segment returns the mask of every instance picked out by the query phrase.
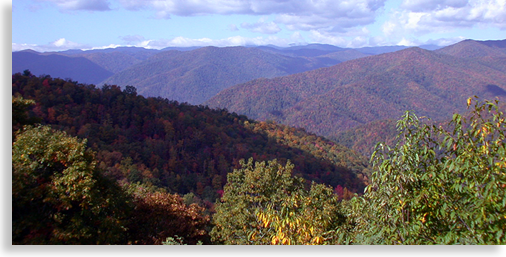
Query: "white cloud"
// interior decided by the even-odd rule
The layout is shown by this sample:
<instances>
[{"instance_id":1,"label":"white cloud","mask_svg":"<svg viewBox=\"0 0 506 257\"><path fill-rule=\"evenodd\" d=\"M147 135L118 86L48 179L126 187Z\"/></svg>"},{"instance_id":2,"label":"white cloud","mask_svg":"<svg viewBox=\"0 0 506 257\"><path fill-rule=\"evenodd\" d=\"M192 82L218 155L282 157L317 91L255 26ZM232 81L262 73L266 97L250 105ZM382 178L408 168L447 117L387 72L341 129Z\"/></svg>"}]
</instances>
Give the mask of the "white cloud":
<instances>
[{"instance_id":1,"label":"white cloud","mask_svg":"<svg viewBox=\"0 0 506 257\"><path fill-rule=\"evenodd\" d=\"M118 0L123 7L129 10L133 10L150 9L156 11L156 17L166 19L170 18L171 15L184 16L189 16L213 14L250 14L252 11L249 1L239 0L219 0L215 1L203 0L145 0L141 1L133 0Z\"/></svg>"},{"instance_id":2,"label":"white cloud","mask_svg":"<svg viewBox=\"0 0 506 257\"><path fill-rule=\"evenodd\" d=\"M354 33L350 33L345 36L336 35L331 33L327 33L316 30L312 30L310 33L310 37L314 43L315 42L325 44L329 44L341 47L348 48L358 48L368 46L370 46L369 38L365 34L359 33L359 29ZM367 29L363 28L361 31L364 33L367 33Z\"/></svg>"},{"instance_id":3,"label":"white cloud","mask_svg":"<svg viewBox=\"0 0 506 257\"><path fill-rule=\"evenodd\" d=\"M431 11L450 7L455 8L461 8L465 6L468 2L468 0L404 0L402 4L403 8L410 11L419 12Z\"/></svg>"},{"instance_id":4,"label":"white cloud","mask_svg":"<svg viewBox=\"0 0 506 257\"><path fill-rule=\"evenodd\" d=\"M276 15L275 23L268 23L263 25L263 29L257 29L271 33L276 30L276 23L281 23L286 25L288 29L295 30L336 29L336 28L345 29L368 24L373 23L376 15L376 11L383 7L386 0L344 0L340 1L330 0L265 0L261 1L249 0L219 0L215 1L205 0L147 0L143 1L125 0L118 0L125 9L132 10L150 9L156 12L155 17L167 19L172 15L183 16L208 15L213 14L227 15L232 14L261 15Z\"/></svg>"},{"instance_id":5,"label":"white cloud","mask_svg":"<svg viewBox=\"0 0 506 257\"><path fill-rule=\"evenodd\" d=\"M300 32L297 31L295 32L290 36L290 40L293 42L305 42L305 40L303 36L302 36Z\"/></svg>"},{"instance_id":6,"label":"white cloud","mask_svg":"<svg viewBox=\"0 0 506 257\"><path fill-rule=\"evenodd\" d=\"M306 31L315 30L331 30L335 32L345 33L354 27L367 25L373 23L378 12L384 5L387 0L276 0L156 0L40 0L36 1L53 3L62 11L74 11L78 10L97 11L111 10L110 6L113 1L121 7L131 11L144 10L152 10L155 18L168 19L173 15L180 16L215 15L274 15L275 19L271 22L255 23L243 23L244 27L253 31L268 34L275 34L281 30L279 25L284 24L287 29L295 31L300 30Z\"/></svg>"},{"instance_id":7,"label":"white cloud","mask_svg":"<svg viewBox=\"0 0 506 257\"><path fill-rule=\"evenodd\" d=\"M161 49L167 47L177 47L200 46L215 46L219 47L234 46L266 45L271 44L281 46L288 46L293 43L305 43L303 38L291 35L293 36L287 39L274 36L262 37L257 37L251 38L239 36L230 37L222 39L214 39L206 38L194 39L182 37L177 37L172 39L152 40L148 42L147 41L141 46L146 48Z\"/></svg>"},{"instance_id":8,"label":"white cloud","mask_svg":"<svg viewBox=\"0 0 506 257\"><path fill-rule=\"evenodd\" d=\"M343 32L350 28L361 26L373 23L375 20L377 10L383 6L384 1L366 1L326 1L322 4L309 5L298 13L292 13L288 12L279 14L276 20L277 22L285 24L290 30L304 30L306 31L318 29L334 30Z\"/></svg>"},{"instance_id":9,"label":"white cloud","mask_svg":"<svg viewBox=\"0 0 506 257\"><path fill-rule=\"evenodd\" d=\"M404 38L402 38L402 40L395 45L404 46L416 46L419 45L411 41Z\"/></svg>"},{"instance_id":10,"label":"white cloud","mask_svg":"<svg viewBox=\"0 0 506 257\"><path fill-rule=\"evenodd\" d=\"M157 18L169 18L173 15L185 16L206 15L228 15L237 14L254 15L262 17L256 22L244 22L240 24L228 24L228 31L246 30L269 35L278 34L284 28L292 31L292 38L264 37L249 38L243 37L233 37L221 39L175 37L171 39L150 40L138 35L130 35L119 37L127 44L151 48L161 48L169 46L200 46L211 45L218 46L270 44L289 45L293 39L295 43L305 42L301 32L313 43L324 43L337 45L343 47L355 47L400 44L410 45L427 43L441 45L446 45L460 41L460 37L446 38L443 33L454 32L463 28L481 27L506 29L506 0L403 0L400 5L391 10L383 10L386 0L261 0L142 0L36 0L34 1L49 3L64 11L87 10L85 11L110 10L112 5L134 11L139 10L151 11ZM12 44L14 49L23 48L57 50L68 48L77 48L81 45L64 40L41 46L17 44ZM372 35L366 27L375 22L378 14L385 14L391 17L381 25L382 35ZM416 39L423 35L441 33L441 38L422 42ZM269 21L266 17L272 17Z\"/></svg>"},{"instance_id":11,"label":"white cloud","mask_svg":"<svg viewBox=\"0 0 506 257\"><path fill-rule=\"evenodd\" d=\"M81 49L90 48L90 46L83 44L81 44L66 40L65 38L61 38L45 45L27 44L22 44L12 43L12 51L19 51L29 49L40 52L58 51L62 51L70 49Z\"/></svg>"},{"instance_id":12,"label":"white cloud","mask_svg":"<svg viewBox=\"0 0 506 257\"><path fill-rule=\"evenodd\" d=\"M228 27L230 31L239 31L238 27L234 24L230 24Z\"/></svg>"},{"instance_id":13,"label":"white cloud","mask_svg":"<svg viewBox=\"0 0 506 257\"><path fill-rule=\"evenodd\" d=\"M38 2L48 2L54 4L62 11L76 11L80 10L91 11L107 11L111 10L109 1L105 0L38 0Z\"/></svg>"},{"instance_id":14,"label":"white cloud","mask_svg":"<svg viewBox=\"0 0 506 257\"><path fill-rule=\"evenodd\" d=\"M34 49L38 46L35 44L24 44L12 43L12 50L13 52L18 51L29 49L37 51L37 50Z\"/></svg>"},{"instance_id":15,"label":"white cloud","mask_svg":"<svg viewBox=\"0 0 506 257\"><path fill-rule=\"evenodd\" d=\"M127 35L125 36L119 37L121 40L127 43L132 43L141 42L145 41L145 38L143 36L139 35Z\"/></svg>"},{"instance_id":16,"label":"white cloud","mask_svg":"<svg viewBox=\"0 0 506 257\"><path fill-rule=\"evenodd\" d=\"M267 22L265 18L261 18L258 22L253 23L249 23L245 22L241 24L241 27L249 30L253 32L261 33L266 34L275 34L282 30L281 29L277 24L271 21L272 22Z\"/></svg>"},{"instance_id":17,"label":"white cloud","mask_svg":"<svg viewBox=\"0 0 506 257\"><path fill-rule=\"evenodd\" d=\"M85 50L98 49L115 48L125 46L143 47L149 49L162 49L168 47L214 46L218 47L237 46L269 45L270 44L285 47L295 44L307 44L302 36L297 31L288 38L282 38L275 36L247 38L249 37L236 36L220 39L201 38L195 39L183 37L177 37L170 39L150 40L146 40L135 42L129 42L126 44L112 44L104 46L98 46L92 47L88 45L77 43L61 38L45 45L27 44L22 44L12 43L12 51L19 51L29 49L40 52L64 51L71 49L78 49Z\"/></svg>"},{"instance_id":18,"label":"white cloud","mask_svg":"<svg viewBox=\"0 0 506 257\"><path fill-rule=\"evenodd\" d=\"M405 0L401 6L405 8L394 15L388 25L384 26L384 32L388 31L393 34L393 28L397 29L404 30L404 33L413 33L422 34L436 32L442 33L452 31L459 28L470 28L475 26L486 25L506 29L506 1L502 0L447 0L443 1L427 0Z\"/></svg>"},{"instance_id":19,"label":"white cloud","mask_svg":"<svg viewBox=\"0 0 506 257\"><path fill-rule=\"evenodd\" d=\"M424 44L430 45L445 46L446 46L458 43L459 42L466 39L467 38L461 37L454 37L452 38L447 38L431 39L425 42Z\"/></svg>"}]
</instances>

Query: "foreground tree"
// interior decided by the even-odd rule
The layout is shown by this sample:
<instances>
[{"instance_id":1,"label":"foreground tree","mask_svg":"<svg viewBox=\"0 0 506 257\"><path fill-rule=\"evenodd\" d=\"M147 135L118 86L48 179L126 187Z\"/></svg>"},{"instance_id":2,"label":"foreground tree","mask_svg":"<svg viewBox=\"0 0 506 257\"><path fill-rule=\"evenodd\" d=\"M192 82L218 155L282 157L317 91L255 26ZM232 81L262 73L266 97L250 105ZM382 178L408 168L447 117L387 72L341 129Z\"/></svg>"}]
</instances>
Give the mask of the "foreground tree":
<instances>
[{"instance_id":1,"label":"foreground tree","mask_svg":"<svg viewBox=\"0 0 506 257\"><path fill-rule=\"evenodd\" d=\"M86 142L70 136L63 132L54 130L46 126L25 127L23 131L17 135L12 147L12 225L13 244L112 244L125 243L125 220L129 207L119 186L101 175L96 167L93 153L86 148Z\"/></svg>"},{"instance_id":2,"label":"foreground tree","mask_svg":"<svg viewBox=\"0 0 506 257\"><path fill-rule=\"evenodd\" d=\"M188 205L185 204L183 198L176 194L169 194L160 189L140 184L132 184L127 186L127 191L133 200L135 208L130 217L128 235L131 244L157 244L155 245L163 244L167 238L177 238L181 243L196 245L194 244L210 243L209 237L207 231L210 221L210 217L204 214L205 209L195 203Z\"/></svg>"},{"instance_id":3,"label":"foreground tree","mask_svg":"<svg viewBox=\"0 0 506 257\"><path fill-rule=\"evenodd\" d=\"M284 167L275 160L268 162L259 162L253 163L253 159L249 159L248 162L241 161L242 168L228 175L228 182L225 186L221 202L216 205L216 214L212 217L216 227L210 232L214 242L228 244L321 244L330 242L333 238L332 234L339 221L338 217L337 196L333 195L331 187L313 184L310 190L305 189L305 180L291 175L293 164L287 163Z\"/></svg>"},{"instance_id":4,"label":"foreground tree","mask_svg":"<svg viewBox=\"0 0 506 257\"><path fill-rule=\"evenodd\" d=\"M204 208L196 204L186 205L178 194L169 194L162 190L151 185L122 183L123 187L119 187L118 183L105 177L98 167L95 154L86 148L86 142L46 126L31 127L24 125L36 123L37 118L29 118L26 111L36 102L20 97L13 97L13 175L12 184L13 244L159 244L168 237L182 235L186 243L195 244L209 241L207 233L210 217L203 214Z\"/></svg>"},{"instance_id":5,"label":"foreground tree","mask_svg":"<svg viewBox=\"0 0 506 257\"><path fill-rule=\"evenodd\" d=\"M256 211L257 220L261 227L267 229L267 233L263 234L258 234L255 232L249 234L250 242L263 237L271 240L270 243L276 245L309 245L334 244L338 238L337 231L338 227L342 225L344 217L339 211L340 207L337 196L333 192L331 188L321 184L317 184L313 182L309 191L305 190L299 190L285 196L282 202L277 206L271 203L264 208Z\"/></svg>"},{"instance_id":6,"label":"foreground tree","mask_svg":"<svg viewBox=\"0 0 506 257\"><path fill-rule=\"evenodd\" d=\"M25 99L20 96L12 96L12 127L13 139L16 132L20 129L25 125L30 125L36 123L41 119L34 117L29 117L28 112L29 108L35 105L35 101L30 99Z\"/></svg>"},{"instance_id":7,"label":"foreground tree","mask_svg":"<svg viewBox=\"0 0 506 257\"><path fill-rule=\"evenodd\" d=\"M451 122L445 126L439 126L422 124L417 116L409 112L397 124L399 133L398 142L393 148L380 144L372 157L375 172L363 198L357 198L347 203L350 233L348 238L341 242L347 243L368 244L506 244L506 214L506 126L505 117L497 101L483 103L469 99L468 106L473 108L468 118L455 113Z\"/></svg>"}]
</instances>

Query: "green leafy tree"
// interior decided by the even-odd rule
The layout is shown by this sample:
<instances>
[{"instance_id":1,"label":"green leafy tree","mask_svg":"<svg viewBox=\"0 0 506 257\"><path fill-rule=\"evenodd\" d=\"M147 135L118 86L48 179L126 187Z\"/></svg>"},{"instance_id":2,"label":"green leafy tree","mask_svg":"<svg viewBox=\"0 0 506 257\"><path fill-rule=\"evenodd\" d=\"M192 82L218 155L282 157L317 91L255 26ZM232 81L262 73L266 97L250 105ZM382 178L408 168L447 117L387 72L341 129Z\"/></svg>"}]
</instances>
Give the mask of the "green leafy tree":
<instances>
[{"instance_id":1,"label":"green leafy tree","mask_svg":"<svg viewBox=\"0 0 506 257\"><path fill-rule=\"evenodd\" d=\"M267 162L258 162L254 163L251 157L247 162L240 160L241 168L228 175L228 181L225 186L223 196L216 206L216 214L212 217L215 225L210 234L214 242L228 244L320 244L331 239L330 232L337 223L337 196L333 195L331 188L321 185L313 184L310 190L305 190L305 181L301 178L292 176L293 165L289 162L284 166L280 164L275 160Z\"/></svg>"},{"instance_id":2,"label":"green leafy tree","mask_svg":"<svg viewBox=\"0 0 506 257\"><path fill-rule=\"evenodd\" d=\"M350 236L342 242L365 244L505 244L506 214L506 144L506 121L498 102L473 102L470 97L468 104L472 109L469 115L463 116L456 113L446 127L422 124L419 118L408 111L397 125L399 133L398 142L393 148L380 144L372 156L375 172L363 198L357 198L347 203Z\"/></svg>"},{"instance_id":3,"label":"green leafy tree","mask_svg":"<svg viewBox=\"0 0 506 257\"><path fill-rule=\"evenodd\" d=\"M261 226L268 229L266 234L250 233L250 240L255 240L260 237L266 237L271 240L270 243L276 245L301 245L332 244L338 239L336 231L343 221L343 216L339 211L339 206L338 199L331 188L322 184L317 184L313 182L309 191L305 190L298 190L286 196L282 202L277 206L271 203L264 208L256 211L257 219Z\"/></svg>"},{"instance_id":4,"label":"green leafy tree","mask_svg":"<svg viewBox=\"0 0 506 257\"><path fill-rule=\"evenodd\" d=\"M28 113L29 108L35 105L35 101L30 99L25 99L20 96L12 96L12 129L14 134L25 125L33 124L40 120L35 117L29 117L27 111Z\"/></svg>"},{"instance_id":5,"label":"green leafy tree","mask_svg":"<svg viewBox=\"0 0 506 257\"><path fill-rule=\"evenodd\" d=\"M18 134L12 148L12 228L13 244L114 244L125 243L125 219L129 206L119 186L101 175L96 166L94 155L86 146L86 142L69 136L64 132L54 130L47 126L25 127L22 132Z\"/></svg>"}]
</instances>

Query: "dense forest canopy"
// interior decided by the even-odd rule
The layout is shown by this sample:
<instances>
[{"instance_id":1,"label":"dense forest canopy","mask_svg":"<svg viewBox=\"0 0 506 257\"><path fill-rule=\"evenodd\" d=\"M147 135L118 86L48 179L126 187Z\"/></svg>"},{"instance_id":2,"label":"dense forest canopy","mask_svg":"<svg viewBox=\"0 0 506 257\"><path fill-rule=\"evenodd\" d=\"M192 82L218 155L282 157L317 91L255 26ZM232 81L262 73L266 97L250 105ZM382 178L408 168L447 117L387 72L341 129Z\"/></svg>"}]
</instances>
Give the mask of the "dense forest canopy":
<instances>
[{"instance_id":1,"label":"dense forest canopy","mask_svg":"<svg viewBox=\"0 0 506 257\"><path fill-rule=\"evenodd\" d=\"M506 244L506 210L506 144L506 122L501 103L469 98L467 105L471 112L461 115L456 113L449 123L441 125L422 122L415 114L408 112L396 123L397 137L389 143L376 146L370 164L361 155L341 145L303 130L269 122L258 122L225 110L179 103L161 98L146 98L137 94L136 88L106 85L101 88L68 80L32 75L28 70L12 76L13 108L13 193L13 244Z\"/></svg>"},{"instance_id":2,"label":"dense forest canopy","mask_svg":"<svg viewBox=\"0 0 506 257\"><path fill-rule=\"evenodd\" d=\"M87 139L90 147L96 152L100 167L106 170L108 174L118 180L126 179L131 182L148 182L154 185L165 188L174 193L186 194L191 192L212 203L221 193L222 187L226 181L226 175L239 165L239 160L253 157L258 161L276 158L285 163L289 158L297 166L294 173L320 183L326 183L334 187L339 185L355 192L362 192L367 178L367 160L347 148L301 130L266 122L256 122L245 117L222 110L213 110L204 106L194 106L160 98L146 98L137 94L134 87L127 86L124 90L114 85L106 85L99 89L92 85L79 84L70 81L48 77L36 77L29 74L14 74L13 79L13 93L35 101L35 105L30 112L32 116L42 119L41 123L66 132L73 136Z\"/></svg>"},{"instance_id":3,"label":"dense forest canopy","mask_svg":"<svg viewBox=\"0 0 506 257\"><path fill-rule=\"evenodd\" d=\"M333 66L270 79L261 78L233 86L222 91L205 103L212 107L224 108L256 120L273 120L286 125L304 128L310 132L327 137L334 137L343 132L374 121L396 119L407 110L415 110L419 115L437 119L446 119L455 112L464 112L466 107L461 104L470 96L476 95L486 99L494 99L498 96L502 101L506 100L506 65L505 58L506 48L491 46L475 41L463 41L463 42L434 51L413 47L394 52L360 58L340 63Z\"/></svg>"}]
</instances>

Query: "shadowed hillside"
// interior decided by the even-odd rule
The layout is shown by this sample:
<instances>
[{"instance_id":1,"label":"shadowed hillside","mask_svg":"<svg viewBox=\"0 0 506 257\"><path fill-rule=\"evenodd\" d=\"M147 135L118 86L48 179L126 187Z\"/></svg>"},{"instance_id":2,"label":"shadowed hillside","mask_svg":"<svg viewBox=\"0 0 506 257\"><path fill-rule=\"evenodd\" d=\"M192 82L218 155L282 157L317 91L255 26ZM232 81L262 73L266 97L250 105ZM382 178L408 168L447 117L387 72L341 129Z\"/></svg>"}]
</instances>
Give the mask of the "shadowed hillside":
<instances>
[{"instance_id":1,"label":"shadowed hillside","mask_svg":"<svg viewBox=\"0 0 506 257\"><path fill-rule=\"evenodd\" d=\"M257 122L225 110L213 110L207 107L184 104L161 98L146 98L137 94L135 88L127 87L123 90L116 86L105 86L100 89L92 85L84 85L69 81L18 73L13 75L12 94L36 101L30 113L31 117L39 117L43 125L49 125L53 128L66 131L69 135L87 139L88 145L97 152L98 164L108 175L120 181L150 183L174 193L185 194L190 192L212 203L218 197L227 178L227 174L235 168L239 168L239 160L251 158L260 161L278 159L282 164L290 160L296 167L294 174L319 183L325 183L334 187L340 185L358 193L362 193L369 174L367 160L345 147L305 131L273 123Z\"/></svg>"}]
</instances>

